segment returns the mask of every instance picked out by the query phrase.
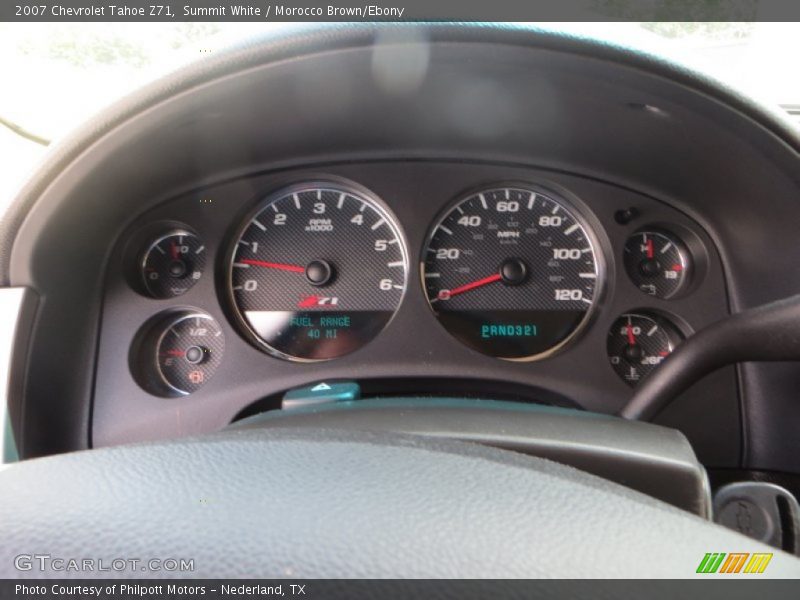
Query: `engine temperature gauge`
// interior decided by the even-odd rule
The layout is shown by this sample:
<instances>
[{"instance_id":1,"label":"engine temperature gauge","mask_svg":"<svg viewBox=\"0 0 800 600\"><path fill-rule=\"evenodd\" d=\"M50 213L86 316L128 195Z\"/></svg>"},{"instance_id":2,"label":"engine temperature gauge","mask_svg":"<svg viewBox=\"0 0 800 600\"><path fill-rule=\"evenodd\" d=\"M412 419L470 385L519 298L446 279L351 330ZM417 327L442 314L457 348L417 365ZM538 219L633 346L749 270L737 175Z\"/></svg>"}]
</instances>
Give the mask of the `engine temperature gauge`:
<instances>
[{"instance_id":1,"label":"engine temperature gauge","mask_svg":"<svg viewBox=\"0 0 800 600\"><path fill-rule=\"evenodd\" d=\"M634 386L656 368L674 349L682 341L683 336L675 325L666 319L657 315L646 313L629 313L621 315L614 323L608 335L607 348L610 363L617 374L629 385Z\"/></svg>"},{"instance_id":2,"label":"engine temperature gauge","mask_svg":"<svg viewBox=\"0 0 800 600\"><path fill-rule=\"evenodd\" d=\"M668 300L684 289L690 278L692 265L689 253L682 241L672 234L650 231L640 231L629 238L624 247L624 262L627 273L641 291L649 295Z\"/></svg>"}]
</instances>

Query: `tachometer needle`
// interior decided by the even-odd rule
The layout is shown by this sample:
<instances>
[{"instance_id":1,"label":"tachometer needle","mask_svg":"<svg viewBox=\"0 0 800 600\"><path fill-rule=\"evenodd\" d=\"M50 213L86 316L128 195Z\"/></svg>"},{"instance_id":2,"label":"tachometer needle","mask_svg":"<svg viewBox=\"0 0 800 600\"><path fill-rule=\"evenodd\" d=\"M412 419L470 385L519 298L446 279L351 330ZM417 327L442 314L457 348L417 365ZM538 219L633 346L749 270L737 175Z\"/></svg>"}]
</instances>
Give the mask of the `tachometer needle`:
<instances>
[{"instance_id":1,"label":"tachometer needle","mask_svg":"<svg viewBox=\"0 0 800 600\"><path fill-rule=\"evenodd\" d=\"M254 266L299 273L305 273L306 269L302 266L280 263L276 263L250 259L244 259L238 262Z\"/></svg>"},{"instance_id":2,"label":"tachometer needle","mask_svg":"<svg viewBox=\"0 0 800 600\"><path fill-rule=\"evenodd\" d=\"M462 285L451 290L440 290L437 296L437 300L447 300L454 296L464 293L469 291L501 280L502 276L498 273L492 275L473 282Z\"/></svg>"}]
</instances>

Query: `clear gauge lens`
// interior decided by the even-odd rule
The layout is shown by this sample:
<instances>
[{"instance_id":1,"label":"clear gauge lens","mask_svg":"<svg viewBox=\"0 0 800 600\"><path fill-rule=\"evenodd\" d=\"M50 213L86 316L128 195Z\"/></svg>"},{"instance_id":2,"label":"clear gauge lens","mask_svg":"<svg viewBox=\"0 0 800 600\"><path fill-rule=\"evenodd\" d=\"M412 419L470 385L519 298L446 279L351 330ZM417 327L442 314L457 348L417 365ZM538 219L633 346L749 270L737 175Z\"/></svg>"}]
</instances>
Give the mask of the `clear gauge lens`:
<instances>
[{"instance_id":1,"label":"clear gauge lens","mask_svg":"<svg viewBox=\"0 0 800 600\"><path fill-rule=\"evenodd\" d=\"M688 251L685 246L676 236L666 233L650 231L643 231L635 234L626 241L624 252L624 261L626 270L633 283L643 292L649 295L668 300L684 289L690 277L692 265Z\"/></svg>"},{"instance_id":2,"label":"clear gauge lens","mask_svg":"<svg viewBox=\"0 0 800 600\"><path fill-rule=\"evenodd\" d=\"M196 391L210 380L221 361L224 351L224 339L221 329L214 319L202 313L192 313L178 316L166 323L162 333L158 338L155 350L156 354L157 371L167 388L182 396Z\"/></svg>"},{"instance_id":3,"label":"clear gauge lens","mask_svg":"<svg viewBox=\"0 0 800 600\"><path fill-rule=\"evenodd\" d=\"M174 231L157 239L151 243L144 254L142 262L142 278L146 290L152 297L161 299L179 296L187 292L201 277L205 262L205 248L197 236L184 231Z\"/></svg>"},{"instance_id":4,"label":"clear gauge lens","mask_svg":"<svg viewBox=\"0 0 800 600\"><path fill-rule=\"evenodd\" d=\"M292 186L269 197L247 221L235 244L229 275L230 292L239 322L252 341L267 352L285 359L305 361L332 359L355 351L374 338L391 320L404 294L407 272L406 250L397 226L380 203L365 192L326 183Z\"/></svg>"},{"instance_id":5,"label":"clear gauge lens","mask_svg":"<svg viewBox=\"0 0 800 600\"><path fill-rule=\"evenodd\" d=\"M422 266L423 281L430 304L439 320L450 333L469 347L488 355L504 359L529 360L547 355L568 341L586 321L598 294L600 271L592 240L586 228L567 205L552 194L518 187L501 187L471 195L458 202L431 231Z\"/></svg>"},{"instance_id":6,"label":"clear gauge lens","mask_svg":"<svg viewBox=\"0 0 800 600\"><path fill-rule=\"evenodd\" d=\"M620 316L614 323L608 335L607 349L610 362L615 372L630 386L635 386L659 365L684 338L676 326L663 317L645 313L628 313Z\"/></svg>"}]
</instances>

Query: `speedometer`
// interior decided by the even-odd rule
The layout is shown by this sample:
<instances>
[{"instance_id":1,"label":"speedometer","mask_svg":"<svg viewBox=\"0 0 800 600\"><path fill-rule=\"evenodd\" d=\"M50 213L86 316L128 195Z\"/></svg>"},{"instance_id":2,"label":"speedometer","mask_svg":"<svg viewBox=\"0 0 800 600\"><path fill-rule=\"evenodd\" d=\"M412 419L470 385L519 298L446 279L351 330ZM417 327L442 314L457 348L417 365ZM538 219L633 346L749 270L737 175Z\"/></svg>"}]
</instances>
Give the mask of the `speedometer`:
<instances>
[{"instance_id":1,"label":"speedometer","mask_svg":"<svg viewBox=\"0 0 800 600\"><path fill-rule=\"evenodd\" d=\"M406 285L407 256L404 244L394 220L380 202L365 190L331 183L309 183L289 187L267 197L246 221L235 243L229 270L229 291L239 323L251 341L268 353L287 359L305 361L332 359L354 351L373 339L389 322L402 299Z\"/></svg>"},{"instance_id":2,"label":"speedometer","mask_svg":"<svg viewBox=\"0 0 800 600\"><path fill-rule=\"evenodd\" d=\"M566 203L552 192L521 186L487 189L459 200L437 223L430 234L422 266L423 281L431 307L439 320L452 335L471 348L494 357L513 360L532 360L546 356L562 346L585 324L597 298L600 270L592 239L588 230Z\"/></svg>"}]
</instances>

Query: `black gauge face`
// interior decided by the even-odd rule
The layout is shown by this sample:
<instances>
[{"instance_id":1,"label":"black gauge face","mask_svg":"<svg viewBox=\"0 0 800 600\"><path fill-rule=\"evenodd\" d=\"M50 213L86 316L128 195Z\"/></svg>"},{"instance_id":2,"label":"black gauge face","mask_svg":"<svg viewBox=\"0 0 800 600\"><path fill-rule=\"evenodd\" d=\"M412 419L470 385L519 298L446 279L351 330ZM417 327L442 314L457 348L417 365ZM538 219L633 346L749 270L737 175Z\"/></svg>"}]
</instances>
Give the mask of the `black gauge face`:
<instances>
[{"instance_id":1,"label":"black gauge face","mask_svg":"<svg viewBox=\"0 0 800 600\"><path fill-rule=\"evenodd\" d=\"M224 350L224 338L218 324L210 316L200 313L193 313L179 316L169 323L159 338L156 347L158 371L167 387L182 395L187 395L199 389L210 379L221 361Z\"/></svg>"},{"instance_id":2,"label":"black gauge face","mask_svg":"<svg viewBox=\"0 0 800 600\"><path fill-rule=\"evenodd\" d=\"M630 313L621 315L614 323L608 335L607 348L610 363L617 374L627 383L632 386L636 385L659 365L674 349L683 338L677 327L664 318L655 315Z\"/></svg>"},{"instance_id":3,"label":"black gauge face","mask_svg":"<svg viewBox=\"0 0 800 600\"><path fill-rule=\"evenodd\" d=\"M139 384L150 393L164 397L174 397L188 395L198 390L211 379L222 360L225 348L224 336L217 322L205 313L184 310L157 317L152 323L146 324L132 349L131 358L132 371Z\"/></svg>"},{"instance_id":4,"label":"black gauge face","mask_svg":"<svg viewBox=\"0 0 800 600\"><path fill-rule=\"evenodd\" d=\"M670 234L650 231L643 231L635 234L626 241L624 256L625 268L632 281L643 293L663 299L669 299L684 289L689 279L692 267L688 252L682 242L676 237Z\"/></svg>"},{"instance_id":5,"label":"black gauge face","mask_svg":"<svg viewBox=\"0 0 800 600\"><path fill-rule=\"evenodd\" d=\"M423 280L432 309L449 332L468 346L485 354L506 359L529 360L547 355L569 340L586 320L597 295L599 268L592 241L586 229L566 205L549 193L513 187L490 189L467 197L456 204L433 229L422 266Z\"/></svg>"},{"instance_id":6,"label":"black gauge face","mask_svg":"<svg viewBox=\"0 0 800 600\"><path fill-rule=\"evenodd\" d=\"M198 237L184 231L174 231L155 240L148 248L144 254L142 262L142 278L146 290L153 298L167 298L179 296L187 292L201 277L205 261L205 249Z\"/></svg>"},{"instance_id":7,"label":"black gauge face","mask_svg":"<svg viewBox=\"0 0 800 600\"><path fill-rule=\"evenodd\" d=\"M331 359L353 352L374 338L389 322L402 299L406 285L407 265L406 251L397 227L385 209L366 193L332 184L308 184L289 188L269 197L248 221L236 243L230 270L230 292L241 324L254 342L269 353L283 358L306 361Z\"/></svg>"}]
</instances>

